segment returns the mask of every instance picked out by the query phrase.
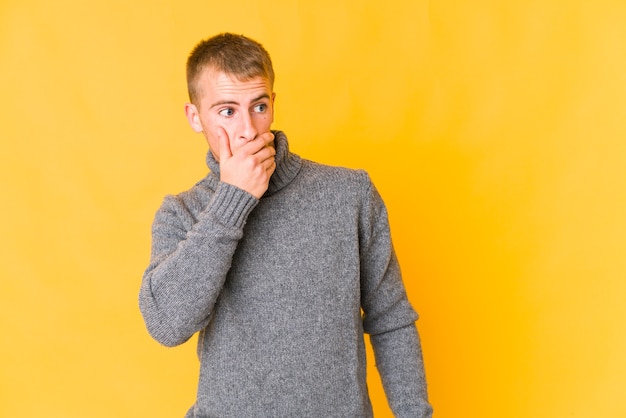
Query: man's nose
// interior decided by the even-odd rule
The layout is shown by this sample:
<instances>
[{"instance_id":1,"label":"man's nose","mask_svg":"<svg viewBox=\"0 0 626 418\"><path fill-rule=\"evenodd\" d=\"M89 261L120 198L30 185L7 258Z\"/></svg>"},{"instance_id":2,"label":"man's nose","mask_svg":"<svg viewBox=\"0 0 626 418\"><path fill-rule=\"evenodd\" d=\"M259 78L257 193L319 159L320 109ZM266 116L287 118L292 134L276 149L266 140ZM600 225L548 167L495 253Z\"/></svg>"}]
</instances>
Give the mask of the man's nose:
<instances>
[{"instance_id":1,"label":"man's nose","mask_svg":"<svg viewBox=\"0 0 626 418\"><path fill-rule=\"evenodd\" d=\"M239 136L241 140L248 142L254 139L257 135L257 131L254 125L252 117L247 111L243 116L241 130Z\"/></svg>"}]
</instances>

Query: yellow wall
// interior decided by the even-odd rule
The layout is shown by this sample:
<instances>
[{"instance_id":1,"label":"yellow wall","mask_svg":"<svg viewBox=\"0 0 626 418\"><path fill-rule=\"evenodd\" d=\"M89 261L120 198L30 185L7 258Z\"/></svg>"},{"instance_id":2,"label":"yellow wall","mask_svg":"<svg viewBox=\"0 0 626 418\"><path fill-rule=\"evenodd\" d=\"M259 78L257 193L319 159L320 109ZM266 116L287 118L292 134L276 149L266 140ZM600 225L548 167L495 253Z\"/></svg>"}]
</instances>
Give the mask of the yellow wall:
<instances>
[{"instance_id":1,"label":"yellow wall","mask_svg":"<svg viewBox=\"0 0 626 418\"><path fill-rule=\"evenodd\" d=\"M148 262L151 220L164 194L185 190L204 174L205 142L187 127L182 105L185 101L184 62L197 40L223 30L245 33L263 42L272 54L278 75L276 127L287 131L295 151L317 161L369 169L389 207L394 238L412 300L419 312L431 396L438 418L477 417L625 417L626 326L626 3L616 0L532 0L276 1L272 2L4 0L0 4L0 171L2 200L0 222L0 417L181 417L194 398L197 367L193 343L174 349L161 348L145 332L136 301L141 275ZM378 417L390 416L373 373L371 390Z\"/></svg>"}]
</instances>

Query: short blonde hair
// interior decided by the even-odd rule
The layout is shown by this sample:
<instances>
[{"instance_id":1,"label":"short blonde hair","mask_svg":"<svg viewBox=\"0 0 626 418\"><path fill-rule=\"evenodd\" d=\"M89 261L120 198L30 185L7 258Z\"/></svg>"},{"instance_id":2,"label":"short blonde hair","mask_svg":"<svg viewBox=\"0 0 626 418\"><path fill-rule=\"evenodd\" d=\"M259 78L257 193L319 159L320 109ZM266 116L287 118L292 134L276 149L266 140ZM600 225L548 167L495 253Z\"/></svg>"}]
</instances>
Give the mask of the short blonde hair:
<instances>
[{"instance_id":1,"label":"short blonde hair","mask_svg":"<svg viewBox=\"0 0 626 418\"><path fill-rule=\"evenodd\" d=\"M230 33L223 33L202 41L193 49L187 61L186 69L189 98L192 103L197 104L198 95L197 80L199 76L205 68L211 68L232 76L242 81L246 81L259 76L266 78L270 83L272 89L274 82L274 72L270 56L261 44L247 37Z\"/></svg>"}]
</instances>

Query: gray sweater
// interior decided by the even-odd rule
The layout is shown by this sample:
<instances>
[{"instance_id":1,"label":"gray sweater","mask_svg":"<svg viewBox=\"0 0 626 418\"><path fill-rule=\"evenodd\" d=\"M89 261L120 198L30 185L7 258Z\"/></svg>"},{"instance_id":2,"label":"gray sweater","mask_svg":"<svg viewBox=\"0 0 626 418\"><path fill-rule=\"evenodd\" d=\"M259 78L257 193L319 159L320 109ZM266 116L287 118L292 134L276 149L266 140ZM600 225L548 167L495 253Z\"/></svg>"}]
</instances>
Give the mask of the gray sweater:
<instances>
[{"instance_id":1,"label":"gray sweater","mask_svg":"<svg viewBox=\"0 0 626 418\"><path fill-rule=\"evenodd\" d=\"M370 334L378 368L390 406L398 417L431 417L432 411L428 401L419 339L414 322L418 318L407 298L391 241L385 205L365 172L316 164L289 152L286 135L276 130L277 167L264 196L259 201L245 191L219 181L219 165L209 151L207 161L211 172L186 193L166 197L154 220L151 261L144 275L138 301L149 333L166 347L181 344L200 331L197 350L201 365L196 403L188 413L188 417L372 417L372 410L367 390L364 332Z\"/></svg>"}]
</instances>

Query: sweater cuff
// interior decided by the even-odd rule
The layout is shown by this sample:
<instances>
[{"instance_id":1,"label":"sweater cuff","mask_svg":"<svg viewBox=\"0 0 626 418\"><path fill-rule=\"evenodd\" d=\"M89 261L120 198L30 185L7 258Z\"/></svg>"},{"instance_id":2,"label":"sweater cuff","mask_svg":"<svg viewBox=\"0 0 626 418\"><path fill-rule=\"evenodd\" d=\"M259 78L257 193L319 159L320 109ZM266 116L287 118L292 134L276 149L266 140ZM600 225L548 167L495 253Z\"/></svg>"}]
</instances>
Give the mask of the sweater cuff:
<instances>
[{"instance_id":1,"label":"sweater cuff","mask_svg":"<svg viewBox=\"0 0 626 418\"><path fill-rule=\"evenodd\" d=\"M248 216L252 210L259 202L254 196L243 190L235 186L220 181L212 199L210 211L217 220L226 226L232 226L238 228L242 228L246 221Z\"/></svg>"}]
</instances>

